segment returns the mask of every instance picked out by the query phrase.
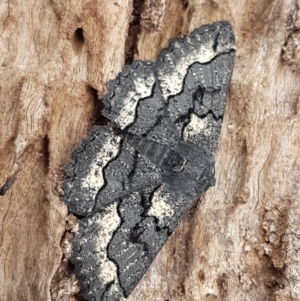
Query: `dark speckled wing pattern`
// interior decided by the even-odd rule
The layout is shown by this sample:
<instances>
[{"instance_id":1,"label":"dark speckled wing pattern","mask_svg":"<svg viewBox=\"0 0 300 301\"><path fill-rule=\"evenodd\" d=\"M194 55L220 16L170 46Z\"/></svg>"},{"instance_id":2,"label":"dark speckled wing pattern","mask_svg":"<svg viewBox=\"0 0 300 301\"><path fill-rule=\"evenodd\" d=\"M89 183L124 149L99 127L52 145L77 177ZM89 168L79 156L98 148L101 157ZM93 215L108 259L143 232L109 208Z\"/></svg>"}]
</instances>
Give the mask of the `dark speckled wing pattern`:
<instances>
[{"instance_id":1,"label":"dark speckled wing pattern","mask_svg":"<svg viewBox=\"0 0 300 301\"><path fill-rule=\"evenodd\" d=\"M235 56L235 40L230 24L224 21L200 27L187 36L172 40L169 46L161 52L156 62L134 61L132 65L126 66L116 78L108 83L108 92L103 99L104 108L102 113L111 123L109 127L95 126L87 137L73 153L71 162L66 166L67 179L62 184L64 192L63 200L68 206L70 211L78 217L79 223L78 233L73 240L73 253L72 260L81 283L84 298L89 301L110 301L125 300L140 280L159 251L193 202L214 184L214 154L217 147Z\"/></svg>"}]
</instances>

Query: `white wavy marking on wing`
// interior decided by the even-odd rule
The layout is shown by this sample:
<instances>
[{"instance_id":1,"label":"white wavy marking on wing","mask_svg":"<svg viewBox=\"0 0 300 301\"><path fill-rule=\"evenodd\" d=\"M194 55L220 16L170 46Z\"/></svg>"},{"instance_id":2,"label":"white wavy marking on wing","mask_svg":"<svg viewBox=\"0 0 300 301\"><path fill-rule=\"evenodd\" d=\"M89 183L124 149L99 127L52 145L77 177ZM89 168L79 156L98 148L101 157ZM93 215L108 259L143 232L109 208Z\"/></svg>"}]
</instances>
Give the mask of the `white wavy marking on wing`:
<instances>
[{"instance_id":1,"label":"white wavy marking on wing","mask_svg":"<svg viewBox=\"0 0 300 301\"><path fill-rule=\"evenodd\" d=\"M116 157L119 151L119 146L121 138L114 135L110 135L106 140L101 143L105 146L98 151L96 156L93 161L89 166L89 170L85 178L82 179L81 185L83 189L87 190L88 196L86 197L93 199L96 197L98 191L104 184L103 169L107 164L109 162Z\"/></svg>"},{"instance_id":2,"label":"white wavy marking on wing","mask_svg":"<svg viewBox=\"0 0 300 301\"><path fill-rule=\"evenodd\" d=\"M216 51L213 49L214 43L213 39L205 44L201 44L200 48L197 48L191 44L193 50L188 53L186 53L176 60L176 64L175 66L172 60L173 53L167 53L165 56L165 61L169 61L170 66L167 69L163 68L158 68L158 77L160 82L161 94L166 101L169 96L178 94L182 89L184 78L186 74L189 67L194 63L205 63L209 62L216 56L222 53L227 52L232 49L235 49L235 46L231 44L226 45L222 47L217 47ZM174 49L177 48L180 52L180 43L174 43ZM185 41L189 41L189 37L187 37Z\"/></svg>"},{"instance_id":3,"label":"white wavy marking on wing","mask_svg":"<svg viewBox=\"0 0 300 301\"><path fill-rule=\"evenodd\" d=\"M155 216L159 221L160 226L163 226L164 222L164 219L173 216L174 212L171 206L171 205L166 202L170 195L169 193L164 192L162 187L156 191L155 192L151 201L151 206L147 214L149 216Z\"/></svg>"},{"instance_id":4,"label":"white wavy marking on wing","mask_svg":"<svg viewBox=\"0 0 300 301\"><path fill-rule=\"evenodd\" d=\"M198 135L202 134L205 136L209 136L211 133L211 129L207 117L201 118L199 117L195 114L191 114L191 118L189 123L188 123L184 129L183 133L183 137L185 141L190 140L192 140L194 136L198 136Z\"/></svg>"},{"instance_id":5,"label":"white wavy marking on wing","mask_svg":"<svg viewBox=\"0 0 300 301\"><path fill-rule=\"evenodd\" d=\"M127 96L124 100L123 108L120 113L116 120L117 124L119 125L122 130L126 127L134 122L136 113L136 108L140 99L148 97L152 94L152 90L155 80L153 73L150 73L146 79L143 76L142 78L138 77L135 78L135 91L129 91Z\"/></svg>"},{"instance_id":6,"label":"white wavy marking on wing","mask_svg":"<svg viewBox=\"0 0 300 301\"><path fill-rule=\"evenodd\" d=\"M95 248L93 252L97 253L97 257L99 260L99 265L97 269L99 282L104 287L113 280L115 282L110 286L109 293L112 294L121 294L122 290L119 285L119 281L117 275L117 268L115 264L107 256L107 247L112 238L115 231L121 224L121 219L118 214L117 209L117 203L113 203L108 205L104 212L99 213L97 219L92 221L96 226L98 230L101 235L97 235L94 239L95 244Z\"/></svg>"}]
</instances>

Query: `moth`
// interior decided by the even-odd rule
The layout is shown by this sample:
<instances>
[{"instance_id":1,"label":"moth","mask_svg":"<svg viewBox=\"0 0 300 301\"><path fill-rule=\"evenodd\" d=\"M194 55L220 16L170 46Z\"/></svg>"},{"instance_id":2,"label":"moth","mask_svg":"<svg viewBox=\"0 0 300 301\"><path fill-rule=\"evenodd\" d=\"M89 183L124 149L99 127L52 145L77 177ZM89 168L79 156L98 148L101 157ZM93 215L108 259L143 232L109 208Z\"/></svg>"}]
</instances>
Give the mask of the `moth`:
<instances>
[{"instance_id":1,"label":"moth","mask_svg":"<svg viewBox=\"0 0 300 301\"><path fill-rule=\"evenodd\" d=\"M126 65L118 76L107 84L108 92L104 97L102 114L111 122L106 126L94 126L88 136L72 154L71 159L65 169L67 177L62 186L64 191L63 200L68 206L70 212L77 216L79 224L78 233L73 240L73 250L72 261L75 266L75 271L81 283L84 298L89 301L110 301L125 300L131 293L190 206L210 187L215 184L214 169L214 156L217 146L234 63L235 51L235 39L229 22L223 21L200 27L185 37L172 40L167 48L161 51L156 62L135 60L131 65Z\"/></svg>"}]
</instances>

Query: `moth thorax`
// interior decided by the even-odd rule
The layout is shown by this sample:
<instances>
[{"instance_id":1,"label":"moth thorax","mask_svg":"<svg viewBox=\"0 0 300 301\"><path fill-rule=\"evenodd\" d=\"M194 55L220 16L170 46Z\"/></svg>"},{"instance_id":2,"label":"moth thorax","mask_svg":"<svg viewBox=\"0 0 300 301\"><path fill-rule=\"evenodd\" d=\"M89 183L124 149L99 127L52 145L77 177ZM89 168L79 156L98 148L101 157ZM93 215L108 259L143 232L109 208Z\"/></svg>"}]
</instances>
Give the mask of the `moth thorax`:
<instances>
[{"instance_id":1,"label":"moth thorax","mask_svg":"<svg viewBox=\"0 0 300 301\"><path fill-rule=\"evenodd\" d=\"M177 153L168 145L161 144L145 138L140 136L136 136L131 134L126 134L126 140L130 145L134 147L139 154L149 159L149 161L167 171L171 171L178 172L182 171L184 167L186 162L185 158Z\"/></svg>"}]
</instances>

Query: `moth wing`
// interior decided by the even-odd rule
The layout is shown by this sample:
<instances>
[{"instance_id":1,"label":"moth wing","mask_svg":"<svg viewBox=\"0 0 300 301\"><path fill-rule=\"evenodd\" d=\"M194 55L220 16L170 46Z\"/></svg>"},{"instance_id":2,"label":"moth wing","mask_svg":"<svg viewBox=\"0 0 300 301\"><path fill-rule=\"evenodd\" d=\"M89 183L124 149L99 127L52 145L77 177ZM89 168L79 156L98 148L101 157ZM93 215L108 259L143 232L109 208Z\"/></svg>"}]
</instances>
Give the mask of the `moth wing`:
<instances>
[{"instance_id":1,"label":"moth wing","mask_svg":"<svg viewBox=\"0 0 300 301\"><path fill-rule=\"evenodd\" d=\"M74 214L80 216L86 216L95 211L101 210L111 203L116 202L120 199L133 192L142 190L146 188L151 189L161 184L161 173L158 167L153 164L146 158L140 155L132 145L128 141L117 135L111 130L105 127L99 126L95 126L87 137L83 140L78 148L72 154L72 160L65 168L67 176L66 180L61 184L64 191L63 200L68 206L70 211Z\"/></svg>"},{"instance_id":2,"label":"moth wing","mask_svg":"<svg viewBox=\"0 0 300 301\"><path fill-rule=\"evenodd\" d=\"M132 135L146 138L148 140L165 145L174 145L180 137L174 127L172 121L169 117L169 113L166 104L161 95L161 92L157 81L153 62L146 62L135 60L131 66L126 65L116 78L108 83L108 92L103 98L104 107L101 113L108 119L119 129L124 133L128 133Z\"/></svg>"},{"instance_id":3,"label":"moth wing","mask_svg":"<svg viewBox=\"0 0 300 301\"><path fill-rule=\"evenodd\" d=\"M151 96L155 85L155 76L152 69L153 63L151 62L145 62L136 60L130 65L126 65L116 78L108 82L107 86L108 92L103 98L102 101L104 106L102 111L102 115L109 119L115 126L121 130L123 130L135 122L137 108L141 99L147 98Z\"/></svg>"},{"instance_id":4,"label":"moth wing","mask_svg":"<svg viewBox=\"0 0 300 301\"><path fill-rule=\"evenodd\" d=\"M87 300L118 300L129 295L142 277L176 225L183 213L182 206L176 205L181 212L177 211L172 206L175 196L163 184L153 192L147 191L133 193L123 198L117 203L110 204L101 210L79 221L78 233L73 240L73 251L72 260L76 268L76 273L82 284L84 296ZM173 227L170 223L171 219L175 222ZM181 195L181 202L184 203L184 199ZM172 226L172 230L168 227Z\"/></svg>"},{"instance_id":5,"label":"moth wing","mask_svg":"<svg viewBox=\"0 0 300 301\"><path fill-rule=\"evenodd\" d=\"M78 148L74 150L71 156L71 160L65 168L65 171L67 176L62 185L64 192L62 199L68 206L70 211L75 214L81 216L85 216L92 212L95 206L96 199L98 192L105 186L104 170L107 165L118 156L121 148L121 139L117 136L108 128L100 126L95 126L86 138L82 140Z\"/></svg>"},{"instance_id":6,"label":"moth wing","mask_svg":"<svg viewBox=\"0 0 300 301\"><path fill-rule=\"evenodd\" d=\"M114 262L109 257L107 251L109 242L112 238L114 231L121 225L121 219L118 213L117 203L111 203L101 210L79 220L78 234L73 238L73 250L71 259L75 266L75 273L79 279L82 289L84 298L89 301L104 301L102 300L117 301L122 300L123 295L123 291L119 284L118 275L118 268Z\"/></svg>"},{"instance_id":7,"label":"moth wing","mask_svg":"<svg viewBox=\"0 0 300 301\"><path fill-rule=\"evenodd\" d=\"M169 47L162 51L156 63L156 73L162 96L167 104L169 115L180 137L185 141L190 141L205 148L213 154L216 150L226 103L226 98L229 88L230 81L233 69L235 50L235 41L230 23L223 21L204 26L195 30L189 35L183 38L172 40Z\"/></svg>"}]
</instances>

